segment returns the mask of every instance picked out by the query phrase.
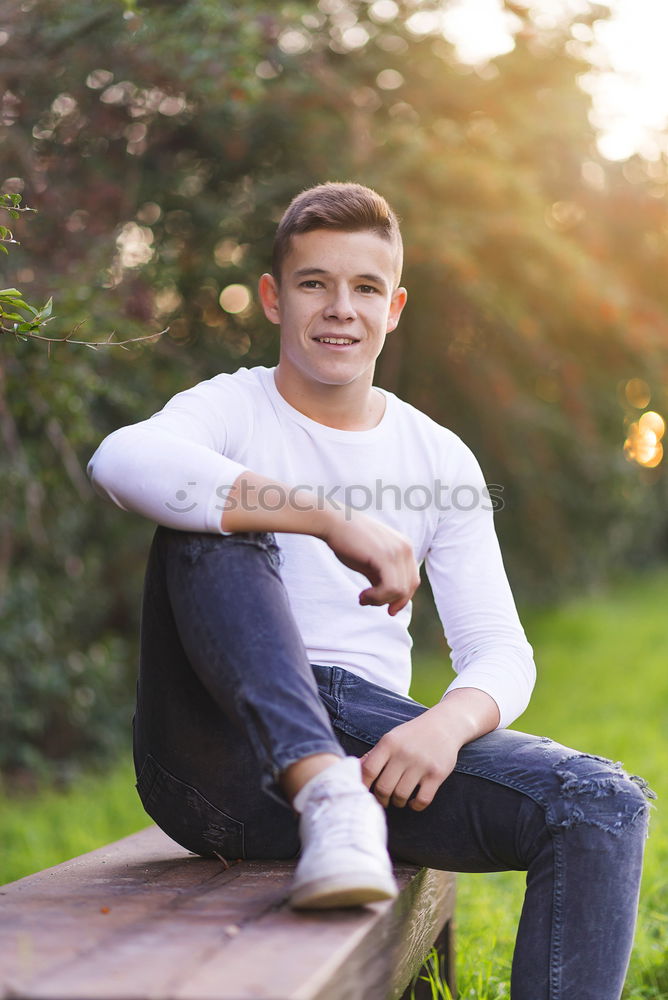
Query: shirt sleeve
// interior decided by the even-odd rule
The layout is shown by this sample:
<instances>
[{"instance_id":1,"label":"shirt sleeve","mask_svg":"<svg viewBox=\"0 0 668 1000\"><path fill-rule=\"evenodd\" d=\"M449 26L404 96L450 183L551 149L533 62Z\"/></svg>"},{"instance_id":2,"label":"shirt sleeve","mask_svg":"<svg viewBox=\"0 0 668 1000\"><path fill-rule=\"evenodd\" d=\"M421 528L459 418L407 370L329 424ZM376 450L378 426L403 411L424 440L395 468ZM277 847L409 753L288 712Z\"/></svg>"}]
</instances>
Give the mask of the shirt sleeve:
<instances>
[{"instance_id":1,"label":"shirt sleeve","mask_svg":"<svg viewBox=\"0 0 668 1000\"><path fill-rule=\"evenodd\" d=\"M507 578L493 522L493 506L480 467L471 451L459 441L463 451L433 540L425 559L427 573L445 634L451 649L452 664L457 676L446 690L469 687L484 691L494 699L500 711L499 729L510 725L527 707L535 681L536 674L532 651L520 622Z\"/></svg>"},{"instance_id":2,"label":"shirt sleeve","mask_svg":"<svg viewBox=\"0 0 668 1000\"><path fill-rule=\"evenodd\" d=\"M252 434L252 411L223 375L174 396L161 411L144 421L121 428L104 439L90 460L87 471L95 490L122 509L138 513L161 525L182 530L222 533L221 520L229 489L246 467L226 454L241 426Z\"/></svg>"}]
</instances>

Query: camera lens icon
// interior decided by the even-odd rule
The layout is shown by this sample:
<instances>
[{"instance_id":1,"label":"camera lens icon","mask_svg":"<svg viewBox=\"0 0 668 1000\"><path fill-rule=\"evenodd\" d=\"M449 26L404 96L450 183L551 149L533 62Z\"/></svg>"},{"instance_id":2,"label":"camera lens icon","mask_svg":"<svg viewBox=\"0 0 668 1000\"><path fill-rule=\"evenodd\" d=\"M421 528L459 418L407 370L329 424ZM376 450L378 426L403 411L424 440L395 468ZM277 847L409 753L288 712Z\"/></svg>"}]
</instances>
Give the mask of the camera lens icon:
<instances>
[{"instance_id":1,"label":"camera lens icon","mask_svg":"<svg viewBox=\"0 0 668 1000\"><path fill-rule=\"evenodd\" d=\"M178 489L175 494L175 500L182 506L177 506L169 502L165 502L165 506L170 510L177 513L187 513L193 510L198 505L196 501L186 506L182 505L188 501L188 491L184 489ZM185 484L189 487L198 485L196 482L189 482Z\"/></svg>"}]
</instances>

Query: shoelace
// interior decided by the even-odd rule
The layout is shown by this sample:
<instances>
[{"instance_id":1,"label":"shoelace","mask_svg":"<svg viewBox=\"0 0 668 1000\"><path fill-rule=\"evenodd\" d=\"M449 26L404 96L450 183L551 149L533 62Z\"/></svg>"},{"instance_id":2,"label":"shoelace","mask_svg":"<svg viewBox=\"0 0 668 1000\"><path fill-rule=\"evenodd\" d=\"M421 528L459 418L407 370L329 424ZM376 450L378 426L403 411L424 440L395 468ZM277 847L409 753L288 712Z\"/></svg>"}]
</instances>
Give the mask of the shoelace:
<instances>
[{"instance_id":1,"label":"shoelace","mask_svg":"<svg viewBox=\"0 0 668 1000\"><path fill-rule=\"evenodd\" d=\"M319 835L326 837L329 846L355 846L364 847L369 823L372 819L368 803L363 796L367 794L356 789L349 792L337 791L334 796L324 789L309 800L307 808L314 833L321 826L326 826L325 830L318 830ZM336 819L332 818L331 809L336 809Z\"/></svg>"}]
</instances>

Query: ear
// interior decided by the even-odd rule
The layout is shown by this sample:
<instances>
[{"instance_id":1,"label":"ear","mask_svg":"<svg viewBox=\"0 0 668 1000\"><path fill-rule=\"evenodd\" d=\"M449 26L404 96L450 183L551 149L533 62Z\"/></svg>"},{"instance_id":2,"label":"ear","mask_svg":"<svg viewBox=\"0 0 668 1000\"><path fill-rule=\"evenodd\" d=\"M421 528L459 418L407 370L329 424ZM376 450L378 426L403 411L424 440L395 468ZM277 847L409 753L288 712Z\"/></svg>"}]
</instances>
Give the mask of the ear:
<instances>
[{"instance_id":1,"label":"ear","mask_svg":"<svg viewBox=\"0 0 668 1000\"><path fill-rule=\"evenodd\" d=\"M264 273L259 279L258 290L261 303L265 314L268 320L275 324L280 324L279 292L274 276L268 273Z\"/></svg>"},{"instance_id":2,"label":"ear","mask_svg":"<svg viewBox=\"0 0 668 1000\"><path fill-rule=\"evenodd\" d=\"M399 287L394 292L391 300L386 329L388 333L394 330L397 326L402 312L407 300L407 290L403 287Z\"/></svg>"}]
</instances>

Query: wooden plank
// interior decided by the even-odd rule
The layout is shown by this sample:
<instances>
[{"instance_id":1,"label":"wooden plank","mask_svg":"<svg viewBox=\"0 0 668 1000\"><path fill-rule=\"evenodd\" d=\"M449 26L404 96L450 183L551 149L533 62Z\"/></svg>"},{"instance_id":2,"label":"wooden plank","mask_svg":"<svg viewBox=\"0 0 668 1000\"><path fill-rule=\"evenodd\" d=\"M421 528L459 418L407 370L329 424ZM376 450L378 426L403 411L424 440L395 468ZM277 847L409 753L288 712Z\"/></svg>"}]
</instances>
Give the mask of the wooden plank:
<instances>
[{"instance_id":1,"label":"wooden plank","mask_svg":"<svg viewBox=\"0 0 668 1000\"><path fill-rule=\"evenodd\" d=\"M454 899L454 879L452 874L425 869L420 871L411 866L397 866L395 870L402 892L397 900L354 910L313 913L297 913L287 910L271 913L244 929L232 948L215 955L194 974L175 995L175 1000L310 1000L368 1000L372 998L399 997L421 965L427 950L451 912L450 907Z\"/></svg>"},{"instance_id":2,"label":"wooden plank","mask_svg":"<svg viewBox=\"0 0 668 1000\"><path fill-rule=\"evenodd\" d=\"M447 983L452 996L456 996L455 938L455 924L454 915L451 919L447 920L431 947L437 952L437 968L442 979ZM406 991L401 995L401 1000L433 1000L433 993L431 985L425 975L419 975L413 988L410 988L411 979L407 985ZM418 972L424 971L421 968Z\"/></svg>"},{"instance_id":3,"label":"wooden plank","mask_svg":"<svg viewBox=\"0 0 668 1000\"><path fill-rule=\"evenodd\" d=\"M188 978L199 964L231 942L239 926L284 902L292 876L292 866L278 864L253 870L252 864L244 863L225 872L219 864L220 877L197 887L193 892L183 892L134 922L126 923L112 935L108 936L26 984L30 997L70 999L95 997L117 1000L122 998L171 996L176 983Z\"/></svg>"},{"instance_id":4,"label":"wooden plank","mask_svg":"<svg viewBox=\"0 0 668 1000\"><path fill-rule=\"evenodd\" d=\"M185 894L196 893L213 879L219 884L234 877L234 867L226 873L218 861L192 857L154 826L113 844L0 888L0 968L2 972L0 995L4 996L25 988L30 980L78 957L97 945L104 948L106 941L125 928L132 927L166 907Z\"/></svg>"},{"instance_id":5,"label":"wooden plank","mask_svg":"<svg viewBox=\"0 0 668 1000\"><path fill-rule=\"evenodd\" d=\"M402 865L396 869L402 892L398 900L353 910L296 913L285 906L295 862L244 862L226 870L218 861L194 858L152 827L140 834L0 889L0 996L48 1000L244 1000L248 998L342 1000L398 997L451 912L453 876Z\"/></svg>"},{"instance_id":6,"label":"wooden plank","mask_svg":"<svg viewBox=\"0 0 668 1000\"><path fill-rule=\"evenodd\" d=\"M456 897L456 876L452 873L423 868L413 879L413 899L403 924L395 934L398 940L393 962L393 971L389 996L393 1000L397 1000L423 965L426 954L435 944L438 949L446 949L447 962L445 966L446 979L454 995L454 965L452 925L454 921Z\"/></svg>"}]
</instances>

